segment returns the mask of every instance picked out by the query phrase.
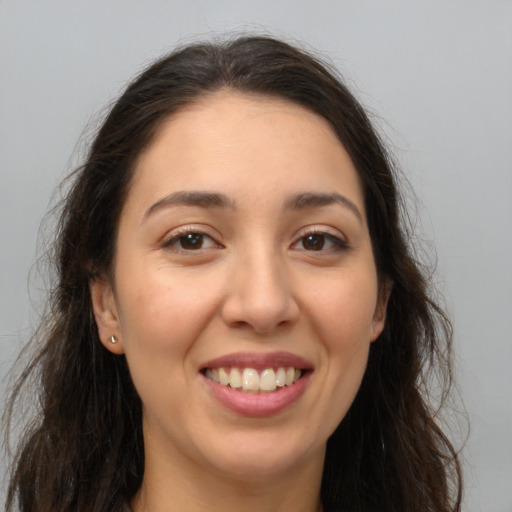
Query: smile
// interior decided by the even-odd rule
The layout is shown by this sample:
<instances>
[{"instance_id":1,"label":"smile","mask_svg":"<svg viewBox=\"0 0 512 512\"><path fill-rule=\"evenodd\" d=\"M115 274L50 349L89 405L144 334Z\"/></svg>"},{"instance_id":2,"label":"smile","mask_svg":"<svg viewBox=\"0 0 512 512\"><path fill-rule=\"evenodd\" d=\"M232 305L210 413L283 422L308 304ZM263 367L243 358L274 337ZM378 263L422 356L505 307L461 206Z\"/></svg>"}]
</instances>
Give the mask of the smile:
<instances>
[{"instance_id":1,"label":"smile","mask_svg":"<svg viewBox=\"0 0 512 512\"><path fill-rule=\"evenodd\" d=\"M299 380L304 372L294 367L285 367L281 366L276 368L266 368L259 372L257 369L248 367L244 368L232 367L207 368L204 374L209 379L224 386L230 387L239 391L247 393L265 393L272 392L279 388L290 386Z\"/></svg>"},{"instance_id":2,"label":"smile","mask_svg":"<svg viewBox=\"0 0 512 512\"><path fill-rule=\"evenodd\" d=\"M287 352L273 352L264 354L251 352L240 352L225 355L209 361L200 367L200 372L210 396L218 403L229 410L239 415L254 417L264 417L282 413L298 401L308 388L314 371L314 364L300 356Z\"/></svg>"}]
</instances>

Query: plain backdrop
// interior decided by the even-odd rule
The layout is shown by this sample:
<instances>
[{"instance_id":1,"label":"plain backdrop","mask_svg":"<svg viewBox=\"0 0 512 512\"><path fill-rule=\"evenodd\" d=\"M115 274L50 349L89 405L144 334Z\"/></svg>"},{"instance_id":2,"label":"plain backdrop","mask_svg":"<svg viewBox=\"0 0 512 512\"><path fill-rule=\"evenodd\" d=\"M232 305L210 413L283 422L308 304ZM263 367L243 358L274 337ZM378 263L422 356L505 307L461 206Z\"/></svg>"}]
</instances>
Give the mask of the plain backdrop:
<instances>
[{"instance_id":1,"label":"plain backdrop","mask_svg":"<svg viewBox=\"0 0 512 512\"><path fill-rule=\"evenodd\" d=\"M376 122L391 144L419 198L420 236L437 247L437 279L454 319L459 382L471 426L464 453L466 482L465 510L471 512L512 512L512 271L512 5L510 1L265 0L252 1L202 0L170 1L0 0L0 378L2 399L10 364L35 325L37 306L41 301L41 281L27 276L38 255L37 234L53 190L81 155L75 145L86 129L93 130L97 118L128 81L150 61L180 43L226 32L267 32L293 40L304 41L331 60L340 69L361 101L376 115ZM0 475L6 471L6 462L1 462ZM455 444L464 442L460 433Z\"/></svg>"}]
</instances>

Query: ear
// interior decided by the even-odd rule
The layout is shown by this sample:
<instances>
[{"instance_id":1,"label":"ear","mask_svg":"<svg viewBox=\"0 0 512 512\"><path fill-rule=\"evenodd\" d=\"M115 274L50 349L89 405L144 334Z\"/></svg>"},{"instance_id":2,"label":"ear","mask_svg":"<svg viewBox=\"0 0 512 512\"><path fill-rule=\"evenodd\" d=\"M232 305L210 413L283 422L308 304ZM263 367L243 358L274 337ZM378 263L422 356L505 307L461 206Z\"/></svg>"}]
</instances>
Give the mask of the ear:
<instances>
[{"instance_id":1,"label":"ear","mask_svg":"<svg viewBox=\"0 0 512 512\"><path fill-rule=\"evenodd\" d=\"M372 342L378 338L384 329L388 302L392 290L393 284L389 279L386 279L379 287L378 299L374 314L372 321L372 324L370 340Z\"/></svg>"},{"instance_id":2,"label":"ear","mask_svg":"<svg viewBox=\"0 0 512 512\"><path fill-rule=\"evenodd\" d=\"M121 336L121 331L116 303L114 293L109 279L97 277L89 281L89 286L93 309L94 314L100 340L107 350L115 354L120 354L124 353L124 349Z\"/></svg>"}]
</instances>

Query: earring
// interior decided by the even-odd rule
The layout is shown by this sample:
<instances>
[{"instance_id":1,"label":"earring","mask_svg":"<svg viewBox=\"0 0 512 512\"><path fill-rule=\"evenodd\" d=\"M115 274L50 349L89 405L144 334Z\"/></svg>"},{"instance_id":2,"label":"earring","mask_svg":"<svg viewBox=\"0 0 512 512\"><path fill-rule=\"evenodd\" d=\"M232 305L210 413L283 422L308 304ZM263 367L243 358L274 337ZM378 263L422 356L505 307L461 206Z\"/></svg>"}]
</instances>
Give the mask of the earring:
<instances>
[{"instance_id":1,"label":"earring","mask_svg":"<svg viewBox=\"0 0 512 512\"><path fill-rule=\"evenodd\" d=\"M117 343L118 340L117 339L113 334L110 339L110 342L113 344Z\"/></svg>"}]
</instances>

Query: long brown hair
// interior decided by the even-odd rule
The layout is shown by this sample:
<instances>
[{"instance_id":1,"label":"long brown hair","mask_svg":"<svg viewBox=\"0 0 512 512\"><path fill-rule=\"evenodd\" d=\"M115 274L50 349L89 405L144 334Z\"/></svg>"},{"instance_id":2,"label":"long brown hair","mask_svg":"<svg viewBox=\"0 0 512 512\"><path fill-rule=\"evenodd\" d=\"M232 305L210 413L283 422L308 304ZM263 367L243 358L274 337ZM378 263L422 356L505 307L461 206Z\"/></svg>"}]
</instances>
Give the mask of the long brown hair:
<instances>
[{"instance_id":1,"label":"long brown hair","mask_svg":"<svg viewBox=\"0 0 512 512\"><path fill-rule=\"evenodd\" d=\"M266 37L244 37L219 43L196 44L179 49L154 63L128 86L99 129L84 165L75 172L73 184L64 202L56 235L54 262L59 279L50 294L51 310L44 321L38 352L15 386L8 411L9 418L27 383L36 375L39 406L37 417L22 438L12 472L6 510L17 508L23 512L120 511L139 490L143 476L142 408L124 357L111 354L100 343L92 312L88 284L92 278L111 269L119 217L138 156L147 147L162 122L194 100L222 88L283 98L312 110L329 121L354 162L363 186L367 218L381 287L392 285L385 329L371 348L366 373L353 405L328 442L321 492L324 511L407 511L452 512L461 510L461 479L458 455L436 421L436 409L428 402L425 386L429 371L437 368L442 390L447 391L451 382L451 324L430 294L426 274L411 250L393 165L366 114L334 70L307 53L281 41Z\"/></svg>"}]
</instances>

